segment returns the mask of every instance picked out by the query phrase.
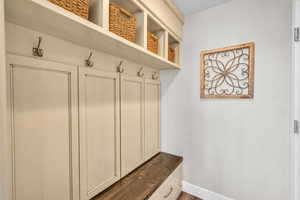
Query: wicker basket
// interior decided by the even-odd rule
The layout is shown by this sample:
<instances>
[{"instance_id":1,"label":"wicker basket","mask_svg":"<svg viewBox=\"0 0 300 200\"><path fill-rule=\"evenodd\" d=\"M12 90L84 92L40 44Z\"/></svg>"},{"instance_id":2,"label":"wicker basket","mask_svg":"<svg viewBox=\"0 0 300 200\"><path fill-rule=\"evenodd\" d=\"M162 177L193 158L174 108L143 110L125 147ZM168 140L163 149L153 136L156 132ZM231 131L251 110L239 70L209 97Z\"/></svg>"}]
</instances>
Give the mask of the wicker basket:
<instances>
[{"instance_id":1,"label":"wicker basket","mask_svg":"<svg viewBox=\"0 0 300 200\"><path fill-rule=\"evenodd\" d=\"M175 62L175 52L173 48L169 47L168 50L168 60L172 62Z\"/></svg>"},{"instance_id":2,"label":"wicker basket","mask_svg":"<svg viewBox=\"0 0 300 200\"><path fill-rule=\"evenodd\" d=\"M153 33L149 32L148 31L147 38L147 46L148 50L156 54L158 54L158 39Z\"/></svg>"},{"instance_id":3,"label":"wicker basket","mask_svg":"<svg viewBox=\"0 0 300 200\"><path fill-rule=\"evenodd\" d=\"M51 2L73 13L77 15L82 17L83 18L88 19L89 13L89 0L48 0Z\"/></svg>"},{"instance_id":4,"label":"wicker basket","mask_svg":"<svg viewBox=\"0 0 300 200\"><path fill-rule=\"evenodd\" d=\"M109 30L114 33L130 41L135 43L136 41L136 18L130 13L118 5L114 3L110 3L109 20Z\"/></svg>"}]
</instances>

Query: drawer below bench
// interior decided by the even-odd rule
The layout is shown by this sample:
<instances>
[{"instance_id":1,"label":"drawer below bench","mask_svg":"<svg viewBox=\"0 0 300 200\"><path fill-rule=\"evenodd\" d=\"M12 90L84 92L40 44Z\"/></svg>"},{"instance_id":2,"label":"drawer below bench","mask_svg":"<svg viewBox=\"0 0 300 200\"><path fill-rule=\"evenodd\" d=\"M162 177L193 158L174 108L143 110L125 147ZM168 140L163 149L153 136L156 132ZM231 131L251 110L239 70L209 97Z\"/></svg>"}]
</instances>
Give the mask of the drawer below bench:
<instances>
[{"instance_id":1,"label":"drawer below bench","mask_svg":"<svg viewBox=\"0 0 300 200\"><path fill-rule=\"evenodd\" d=\"M177 200L177 199L181 193L182 189L182 164L180 164L177 168L165 181L152 195L149 199L150 200Z\"/></svg>"}]
</instances>

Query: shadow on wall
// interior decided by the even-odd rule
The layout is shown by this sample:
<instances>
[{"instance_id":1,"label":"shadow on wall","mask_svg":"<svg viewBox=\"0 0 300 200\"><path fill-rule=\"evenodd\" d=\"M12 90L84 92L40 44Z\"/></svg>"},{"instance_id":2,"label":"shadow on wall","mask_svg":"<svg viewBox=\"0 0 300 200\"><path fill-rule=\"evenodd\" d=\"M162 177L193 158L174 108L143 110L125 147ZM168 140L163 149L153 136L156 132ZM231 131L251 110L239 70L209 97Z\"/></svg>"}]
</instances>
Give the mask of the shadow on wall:
<instances>
[{"instance_id":1,"label":"shadow on wall","mask_svg":"<svg viewBox=\"0 0 300 200\"><path fill-rule=\"evenodd\" d=\"M164 70L163 72L162 70L160 74L161 78L161 83L162 81L161 88L161 96L164 97L167 93L170 87L175 80L179 73L179 70Z\"/></svg>"}]
</instances>

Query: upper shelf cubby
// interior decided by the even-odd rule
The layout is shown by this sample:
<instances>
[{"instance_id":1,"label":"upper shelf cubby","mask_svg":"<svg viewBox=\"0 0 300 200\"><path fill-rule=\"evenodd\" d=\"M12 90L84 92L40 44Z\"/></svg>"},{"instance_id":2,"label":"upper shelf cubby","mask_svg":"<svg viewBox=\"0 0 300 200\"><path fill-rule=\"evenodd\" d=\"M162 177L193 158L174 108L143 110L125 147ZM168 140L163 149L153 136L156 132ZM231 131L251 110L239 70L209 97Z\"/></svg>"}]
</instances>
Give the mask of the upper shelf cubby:
<instances>
[{"instance_id":1,"label":"upper shelf cubby","mask_svg":"<svg viewBox=\"0 0 300 200\"><path fill-rule=\"evenodd\" d=\"M111 0L108 2L113 3L114 3L118 5L122 8L134 15L138 13L142 12L142 8L135 3L134 1L130 0Z\"/></svg>"},{"instance_id":2,"label":"upper shelf cubby","mask_svg":"<svg viewBox=\"0 0 300 200\"><path fill-rule=\"evenodd\" d=\"M159 27L160 23L155 23L155 20L148 19L147 10L139 5L136 0L91 0L89 16L89 20L82 18L46 0L5 0L5 12L7 21L36 31L48 34L53 36L97 51L101 51L139 64L158 69L181 69L178 64L170 62L166 57L166 42L161 43L163 50L157 55L147 50L147 29L154 32L167 29L163 26ZM109 31L109 3L114 3L119 5L130 13L136 17L136 41L132 42L121 37Z\"/></svg>"},{"instance_id":3,"label":"upper shelf cubby","mask_svg":"<svg viewBox=\"0 0 300 200\"><path fill-rule=\"evenodd\" d=\"M135 29L135 34L132 34L134 39L130 41L144 47L144 18L145 18L143 9L137 4L131 0L110 0L109 2L110 6L109 11L109 28L110 32L114 32L113 28L114 29L121 29L122 30L114 30L117 32L125 33L125 35L130 35L125 32L132 32L131 30ZM116 23L121 23L128 20L130 21L131 18L135 19L134 22L130 23L131 24L129 30L126 30L126 25L122 24L117 25L117 28L116 27ZM115 9L117 8L118 12L111 12L113 8L114 9ZM118 36L118 33L114 33L117 34Z\"/></svg>"},{"instance_id":4,"label":"upper shelf cubby","mask_svg":"<svg viewBox=\"0 0 300 200\"><path fill-rule=\"evenodd\" d=\"M168 60L171 62L179 65L180 63L180 42L173 36L169 33L168 36Z\"/></svg>"},{"instance_id":5,"label":"upper shelf cubby","mask_svg":"<svg viewBox=\"0 0 300 200\"><path fill-rule=\"evenodd\" d=\"M153 53L158 55L162 57L164 57L165 47L166 49L165 41L166 35L166 31L162 26L160 23L155 20L149 15L147 17L147 49Z\"/></svg>"},{"instance_id":6,"label":"upper shelf cubby","mask_svg":"<svg viewBox=\"0 0 300 200\"><path fill-rule=\"evenodd\" d=\"M89 13L89 21L90 21L104 28L108 28L107 16L106 18L106 16L109 11L105 3L106 0L90 0Z\"/></svg>"}]
</instances>

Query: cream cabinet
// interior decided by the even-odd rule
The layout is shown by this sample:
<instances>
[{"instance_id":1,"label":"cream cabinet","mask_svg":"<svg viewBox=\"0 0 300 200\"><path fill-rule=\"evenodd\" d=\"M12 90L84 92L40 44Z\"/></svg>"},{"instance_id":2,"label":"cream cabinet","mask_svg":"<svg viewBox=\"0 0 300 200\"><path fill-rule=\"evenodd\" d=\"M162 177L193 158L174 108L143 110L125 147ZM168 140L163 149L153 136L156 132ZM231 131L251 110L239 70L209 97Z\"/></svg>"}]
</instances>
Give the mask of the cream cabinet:
<instances>
[{"instance_id":1,"label":"cream cabinet","mask_svg":"<svg viewBox=\"0 0 300 200\"><path fill-rule=\"evenodd\" d=\"M156 154L160 152L160 81L154 80L145 80L145 98L144 102L145 108L145 135L144 156L146 160L147 160Z\"/></svg>"},{"instance_id":2,"label":"cream cabinet","mask_svg":"<svg viewBox=\"0 0 300 200\"><path fill-rule=\"evenodd\" d=\"M79 69L79 84L80 90L79 94L80 110L80 157L81 191L81 200L88 200L108 187L120 179L120 122L119 117L120 113L119 106L119 75L116 73L111 73L88 69Z\"/></svg>"},{"instance_id":3,"label":"cream cabinet","mask_svg":"<svg viewBox=\"0 0 300 200\"><path fill-rule=\"evenodd\" d=\"M8 55L7 57L8 69L8 94L10 105L10 109L12 150L13 200L79 200L78 136L78 115L77 72L75 67L25 57Z\"/></svg>"},{"instance_id":4,"label":"cream cabinet","mask_svg":"<svg viewBox=\"0 0 300 200\"><path fill-rule=\"evenodd\" d=\"M144 160L144 125L143 121L144 119L143 114L144 116L143 100L144 82L142 78L126 76L127 75L121 75L121 173L122 177L126 175L139 166Z\"/></svg>"},{"instance_id":5,"label":"cream cabinet","mask_svg":"<svg viewBox=\"0 0 300 200\"><path fill-rule=\"evenodd\" d=\"M160 81L146 80L137 76L132 76L111 72L104 72L99 70L66 65L27 57L7 55L7 63L8 91L11 125L13 170L13 195L15 200L89 200L131 172L160 151Z\"/></svg>"}]
</instances>

